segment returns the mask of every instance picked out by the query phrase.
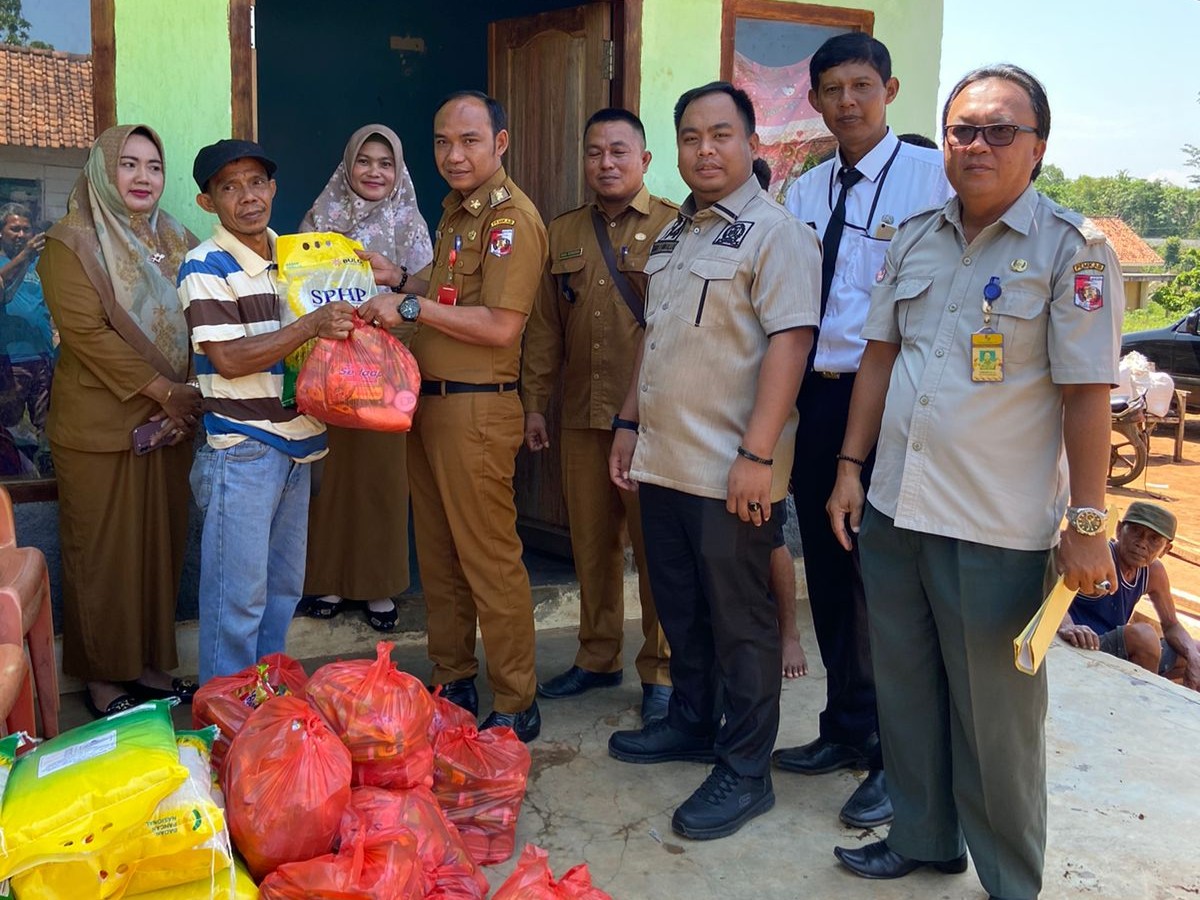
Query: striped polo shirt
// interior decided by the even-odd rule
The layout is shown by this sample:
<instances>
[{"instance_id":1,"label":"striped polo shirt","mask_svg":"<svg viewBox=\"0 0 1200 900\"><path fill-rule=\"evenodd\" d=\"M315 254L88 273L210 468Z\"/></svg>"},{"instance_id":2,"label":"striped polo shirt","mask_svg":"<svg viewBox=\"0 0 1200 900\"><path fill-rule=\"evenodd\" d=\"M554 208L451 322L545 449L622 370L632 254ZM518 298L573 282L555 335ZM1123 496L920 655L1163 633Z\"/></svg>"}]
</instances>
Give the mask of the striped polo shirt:
<instances>
[{"instance_id":1,"label":"striped polo shirt","mask_svg":"<svg viewBox=\"0 0 1200 900\"><path fill-rule=\"evenodd\" d=\"M204 343L226 341L279 331L283 306L276 289L275 232L268 231L272 260L263 259L217 223L213 237L189 252L179 272L178 292L191 333L196 370L203 398L204 422L210 446L224 450L251 436L301 462L311 462L326 454L325 426L320 422L280 403L285 368L282 359L261 371L231 379L221 375L204 352Z\"/></svg>"}]
</instances>

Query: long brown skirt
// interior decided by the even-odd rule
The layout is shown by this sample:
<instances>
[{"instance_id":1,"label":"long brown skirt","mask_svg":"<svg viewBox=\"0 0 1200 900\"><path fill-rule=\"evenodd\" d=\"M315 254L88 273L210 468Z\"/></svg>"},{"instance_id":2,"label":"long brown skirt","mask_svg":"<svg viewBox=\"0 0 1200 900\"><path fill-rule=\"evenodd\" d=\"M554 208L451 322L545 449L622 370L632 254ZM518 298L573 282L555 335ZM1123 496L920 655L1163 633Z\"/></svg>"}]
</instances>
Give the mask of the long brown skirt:
<instances>
[{"instance_id":1,"label":"long brown skirt","mask_svg":"<svg viewBox=\"0 0 1200 900\"><path fill-rule=\"evenodd\" d=\"M334 595L364 601L395 597L409 586L408 502L409 498L405 435L329 426L328 435L329 450L318 494L310 502L305 594Z\"/></svg>"},{"instance_id":2,"label":"long brown skirt","mask_svg":"<svg viewBox=\"0 0 1200 900\"><path fill-rule=\"evenodd\" d=\"M60 536L63 578L63 671L86 681L129 681L140 677L146 665L169 672L178 665L175 635L176 603L188 533L189 472L194 450L190 442L137 456L130 452L91 452L74 450L50 443L58 483Z\"/></svg>"}]
</instances>

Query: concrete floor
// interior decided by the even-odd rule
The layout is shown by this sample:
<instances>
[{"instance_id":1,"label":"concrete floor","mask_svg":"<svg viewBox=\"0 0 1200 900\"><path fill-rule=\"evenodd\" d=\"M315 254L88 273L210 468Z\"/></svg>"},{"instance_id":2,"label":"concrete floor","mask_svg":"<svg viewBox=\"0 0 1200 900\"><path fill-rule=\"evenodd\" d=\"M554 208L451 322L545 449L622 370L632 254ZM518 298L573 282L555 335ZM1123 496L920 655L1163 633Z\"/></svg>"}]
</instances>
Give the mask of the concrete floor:
<instances>
[{"instance_id":1,"label":"concrete floor","mask_svg":"<svg viewBox=\"0 0 1200 900\"><path fill-rule=\"evenodd\" d=\"M847 900L955 900L986 897L972 870L955 877L920 871L894 882L867 882L840 868L830 852L835 845L857 846L885 835L842 827L836 814L857 783L853 772L811 777L776 773L777 807L727 839L693 843L670 833L670 815L707 774L703 765L680 763L633 767L608 758L605 744L612 730L636 727L640 688L630 665L623 686L589 693L573 701L542 701L543 736L531 746L533 758L527 797L518 827L517 848L531 841L547 849L556 875L585 860L596 884L618 900L774 900L778 898L843 898ZM1113 658L1056 644L1049 653L1050 709L1048 724L1049 835L1043 898L1145 898L1149 900L1195 900L1200 894L1200 853L1197 849L1200 791L1195 755L1200 742L1200 696ZM375 636L358 617L343 616L331 623L297 619L289 649L312 671L335 652L342 656L372 656ZM823 699L824 677L809 628L803 628L812 675L784 684L780 747L811 740ZM560 595L539 605L538 672L546 678L571 665L576 646L571 618L578 596L566 585ZM395 655L399 666L421 676L429 674L422 634L399 635ZM66 728L87 718L77 695L66 695L61 717ZM502 884L516 858L486 871L494 889ZM636 620L628 622L626 635L631 648L640 634ZM481 678L481 713L490 704Z\"/></svg>"}]
</instances>

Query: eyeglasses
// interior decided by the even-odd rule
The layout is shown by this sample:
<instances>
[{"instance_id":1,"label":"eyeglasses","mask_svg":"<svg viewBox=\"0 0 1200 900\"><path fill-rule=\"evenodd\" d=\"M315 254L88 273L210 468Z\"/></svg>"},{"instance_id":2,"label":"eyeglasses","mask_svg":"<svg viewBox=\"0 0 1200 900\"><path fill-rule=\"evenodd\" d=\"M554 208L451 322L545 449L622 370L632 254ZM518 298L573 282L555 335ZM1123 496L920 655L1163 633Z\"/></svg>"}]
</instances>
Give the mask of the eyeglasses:
<instances>
[{"instance_id":1,"label":"eyeglasses","mask_svg":"<svg viewBox=\"0 0 1200 900\"><path fill-rule=\"evenodd\" d=\"M1018 132L1036 133L1036 128L1014 124L991 124L980 126L964 124L945 125L942 132L948 144L957 147L967 147L973 143L981 132L984 140L989 146L998 147L1012 145Z\"/></svg>"}]
</instances>

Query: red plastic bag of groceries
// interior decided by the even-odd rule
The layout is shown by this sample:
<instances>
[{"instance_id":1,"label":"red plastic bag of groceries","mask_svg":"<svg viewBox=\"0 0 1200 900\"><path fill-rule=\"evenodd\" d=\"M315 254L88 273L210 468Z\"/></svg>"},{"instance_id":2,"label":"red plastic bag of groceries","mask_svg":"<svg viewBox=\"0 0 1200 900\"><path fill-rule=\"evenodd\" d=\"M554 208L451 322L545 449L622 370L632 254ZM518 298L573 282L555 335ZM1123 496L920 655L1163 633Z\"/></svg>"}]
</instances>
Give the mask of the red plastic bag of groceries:
<instances>
[{"instance_id":1,"label":"red plastic bag of groceries","mask_svg":"<svg viewBox=\"0 0 1200 900\"><path fill-rule=\"evenodd\" d=\"M523 850L515 869L494 895L493 900L612 900L609 894L592 886L590 875L586 863L577 865L568 870L561 879L556 881L550 868L546 851L532 844L527 844Z\"/></svg>"},{"instance_id":2,"label":"red plastic bag of groceries","mask_svg":"<svg viewBox=\"0 0 1200 900\"><path fill-rule=\"evenodd\" d=\"M393 898L400 900L424 897L421 867L417 850L417 838L410 831L391 835L386 841L344 846L335 854L327 854L308 860L283 864L261 882L259 897L263 900L351 900L355 898Z\"/></svg>"},{"instance_id":3,"label":"red plastic bag of groceries","mask_svg":"<svg viewBox=\"0 0 1200 900\"><path fill-rule=\"evenodd\" d=\"M341 822L340 837L342 848L364 842L368 845L397 833L411 832L417 836L426 897L434 896L448 900L483 900L488 890L487 879L469 855L456 828L447 821L432 793L427 788L393 791L370 787L355 787Z\"/></svg>"},{"instance_id":4,"label":"red plastic bag of groceries","mask_svg":"<svg viewBox=\"0 0 1200 900\"><path fill-rule=\"evenodd\" d=\"M252 712L269 699L290 694L302 696L308 677L300 663L285 654L277 653L264 656L257 664L248 667L233 675L212 678L197 690L192 704L193 728L198 730L215 723L221 731L214 743L212 754L212 766L220 772L230 743L241 729Z\"/></svg>"},{"instance_id":5,"label":"red plastic bag of groceries","mask_svg":"<svg viewBox=\"0 0 1200 900\"><path fill-rule=\"evenodd\" d=\"M480 865L491 865L508 859L514 851L516 825L524 795L531 759L529 750L510 728L499 727L478 731L473 725L443 731L434 742L435 762L433 791L448 820L457 827L472 858Z\"/></svg>"},{"instance_id":6,"label":"red plastic bag of groceries","mask_svg":"<svg viewBox=\"0 0 1200 900\"><path fill-rule=\"evenodd\" d=\"M447 699L443 695L443 686L438 685L431 695L434 707L434 712L430 727L429 736L430 743L434 744L438 735L445 731L455 728L478 725L476 717L467 710Z\"/></svg>"},{"instance_id":7,"label":"red plastic bag of groceries","mask_svg":"<svg viewBox=\"0 0 1200 900\"><path fill-rule=\"evenodd\" d=\"M349 751L316 711L299 696L283 696L255 710L229 748L225 786L226 814L231 836L257 881L285 862L308 860L333 850L340 821L351 794L351 763Z\"/></svg>"},{"instance_id":8,"label":"red plastic bag of groceries","mask_svg":"<svg viewBox=\"0 0 1200 900\"><path fill-rule=\"evenodd\" d=\"M351 335L346 340L318 339L301 368L296 383L296 403L299 410L329 424L345 427L388 432L402 432L410 430L420 390L420 375L415 359L405 346L384 329L372 326L355 317Z\"/></svg>"},{"instance_id":9,"label":"red plastic bag of groceries","mask_svg":"<svg viewBox=\"0 0 1200 900\"><path fill-rule=\"evenodd\" d=\"M353 762L354 783L398 789L432 785L433 752L428 739L434 704L421 681L397 669L390 656L394 643L382 641L377 644L376 660L357 659L330 663L317 670L309 681L306 690L311 703L331 724L348 748Z\"/></svg>"}]
</instances>

